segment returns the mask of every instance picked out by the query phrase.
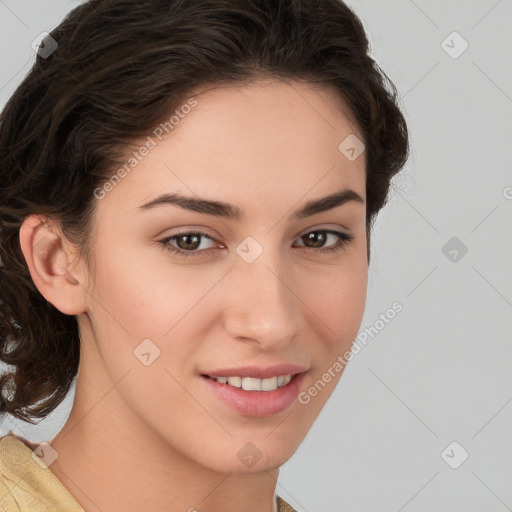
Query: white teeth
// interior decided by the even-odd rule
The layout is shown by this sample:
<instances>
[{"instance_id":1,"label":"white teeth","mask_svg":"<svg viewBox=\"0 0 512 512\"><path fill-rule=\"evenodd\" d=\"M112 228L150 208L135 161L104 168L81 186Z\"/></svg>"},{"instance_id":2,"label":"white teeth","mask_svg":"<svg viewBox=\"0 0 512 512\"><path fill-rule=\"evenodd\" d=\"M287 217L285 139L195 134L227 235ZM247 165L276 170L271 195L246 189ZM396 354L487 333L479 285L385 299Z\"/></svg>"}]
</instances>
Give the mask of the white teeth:
<instances>
[{"instance_id":1,"label":"white teeth","mask_svg":"<svg viewBox=\"0 0 512 512\"><path fill-rule=\"evenodd\" d=\"M262 379L246 377L242 378L237 376L233 377L212 377L220 383L229 385L251 391L272 391L287 384L291 381L292 376L290 374L270 378Z\"/></svg>"},{"instance_id":2,"label":"white teeth","mask_svg":"<svg viewBox=\"0 0 512 512\"><path fill-rule=\"evenodd\" d=\"M242 385L242 381L241 377L231 377L227 378L227 383L232 386L240 388Z\"/></svg>"},{"instance_id":3,"label":"white teeth","mask_svg":"<svg viewBox=\"0 0 512 512\"><path fill-rule=\"evenodd\" d=\"M261 391L261 385L262 381L259 379L246 377L242 379L242 387L244 390L255 391Z\"/></svg>"},{"instance_id":4,"label":"white teeth","mask_svg":"<svg viewBox=\"0 0 512 512\"><path fill-rule=\"evenodd\" d=\"M269 391L277 389L278 385L278 380L277 376L272 378L268 378L261 381L261 391Z\"/></svg>"},{"instance_id":5,"label":"white teeth","mask_svg":"<svg viewBox=\"0 0 512 512\"><path fill-rule=\"evenodd\" d=\"M277 384L279 388L280 387L285 385L289 383L291 379L291 375L286 375L284 376L280 376L279 375Z\"/></svg>"}]
</instances>

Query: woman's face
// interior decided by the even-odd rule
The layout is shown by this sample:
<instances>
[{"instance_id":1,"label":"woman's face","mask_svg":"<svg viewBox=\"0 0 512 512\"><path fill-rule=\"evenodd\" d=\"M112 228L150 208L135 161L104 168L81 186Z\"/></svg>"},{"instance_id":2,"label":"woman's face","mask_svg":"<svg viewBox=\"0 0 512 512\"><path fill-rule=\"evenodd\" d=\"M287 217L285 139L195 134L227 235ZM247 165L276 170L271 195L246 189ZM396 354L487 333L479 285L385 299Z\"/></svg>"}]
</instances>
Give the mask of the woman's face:
<instances>
[{"instance_id":1,"label":"woman's face","mask_svg":"<svg viewBox=\"0 0 512 512\"><path fill-rule=\"evenodd\" d=\"M269 80L242 87L222 87L197 94L170 124L158 127L142 144L151 149L138 151L138 164L96 198L95 231L85 315L79 315L83 349L81 367L99 355L100 367L95 362L94 373L101 381L116 384L118 413L141 434L151 432L180 454L216 471L242 473L259 472L282 465L294 453L332 392L342 372L342 364L360 326L366 298L367 276L365 157L353 143L363 135L342 113L331 89ZM349 199L323 202L304 208L312 202L342 192ZM154 201L164 194L182 202Z\"/></svg>"}]
</instances>

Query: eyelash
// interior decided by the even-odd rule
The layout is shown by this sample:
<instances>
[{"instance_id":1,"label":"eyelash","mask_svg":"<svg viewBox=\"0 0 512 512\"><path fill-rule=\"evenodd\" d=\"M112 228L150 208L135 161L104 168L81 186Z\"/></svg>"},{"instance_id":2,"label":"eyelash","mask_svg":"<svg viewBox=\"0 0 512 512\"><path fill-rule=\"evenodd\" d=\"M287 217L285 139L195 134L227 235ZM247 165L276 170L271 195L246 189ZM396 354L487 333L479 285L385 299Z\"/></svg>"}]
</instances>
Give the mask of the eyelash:
<instances>
[{"instance_id":1,"label":"eyelash","mask_svg":"<svg viewBox=\"0 0 512 512\"><path fill-rule=\"evenodd\" d=\"M216 241L211 237L203 232L189 230L178 233L159 241L163 249L170 252L184 257L197 256L201 256L205 251L209 251L208 249L188 251L170 245L169 242L183 236L190 235L198 235L213 241ZM353 240L354 236L343 232L328 229L312 230L298 237L301 238L311 233L322 233L334 235L338 238L338 242L333 247L314 249L316 248L306 248L318 253L325 253L338 251L343 249Z\"/></svg>"}]
</instances>

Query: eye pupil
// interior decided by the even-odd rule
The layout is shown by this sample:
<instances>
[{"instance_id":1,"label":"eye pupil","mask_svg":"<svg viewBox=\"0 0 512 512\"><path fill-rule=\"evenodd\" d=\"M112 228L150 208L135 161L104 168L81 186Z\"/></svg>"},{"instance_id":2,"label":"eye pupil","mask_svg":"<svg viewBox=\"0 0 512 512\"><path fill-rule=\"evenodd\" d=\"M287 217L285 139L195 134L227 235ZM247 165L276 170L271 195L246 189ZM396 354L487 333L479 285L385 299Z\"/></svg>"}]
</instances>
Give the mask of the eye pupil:
<instances>
[{"instance_id":1,"label":"eye pupil","mask_svg":"<svg viewBox=\"0 0 512 512\"><path fill-rule=\"evenodd\" d=\"M306 240L312 241L313 242L313 246L311 247L321 247L323 246L325 242L325 238L326 234L322 232L318 231L314 232L312 232L305 235Z\"/></svg>"},{"instance_id":2,"label":"eye pupil","mask_svg":"<svg viewBox=\"0 0 512 512\"><path fill-rule=\"evenodd\" d=\"M187 250L191 250L196 249L200 246L199 238L197 235L191 234L186 234L182 235L177 238L178 246L182 249ZM179 242L184 239L188 240L185 242L185 247L183 247L183 244L179 243ZM191 237L192 238L196 240L193 242L188 241ZM189 246L192 245L192 247Z\"/></svg>"}]
</instances>

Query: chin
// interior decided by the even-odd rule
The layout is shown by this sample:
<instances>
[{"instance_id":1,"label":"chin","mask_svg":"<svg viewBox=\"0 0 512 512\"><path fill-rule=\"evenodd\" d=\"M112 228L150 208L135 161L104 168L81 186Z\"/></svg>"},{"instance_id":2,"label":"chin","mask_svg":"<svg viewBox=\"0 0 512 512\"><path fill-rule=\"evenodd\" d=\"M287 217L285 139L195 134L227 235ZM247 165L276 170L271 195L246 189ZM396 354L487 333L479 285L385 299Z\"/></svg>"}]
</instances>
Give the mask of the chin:
<instances>
[{"instance_id":1,"label":"chin","mask_svg":"<svg viewBox=\"0 0 512 512\"><path fill-rule=\"evenodd\" d=\"M210 460L206 467L220 473L226 473L240 475L258 474L280 468L284 464L291 458L297 447L292 450L289 450L276 452L265 455L253 448L248 450L245 454L241 454L240 459L236 453L234 457L225 456L220 460Z\"/></svg>"},{"instance_id":2,"label":"chin","mask_svg":"<svg viewBox=\"0 0 512 512\"><path fill-rule=\"evenodd\" d=\"M293 456L308 431L292 432L288 429L283 428L279 435L274 435L271 429L267 429L258 435L243 434L239 435L234 434L234 438L222 443L218 443L216 453L210 455L208 466L215 470L223 473L246 474L253 474L260 473L278 468L287 462Z\"/></svg>"}]
</instances>

